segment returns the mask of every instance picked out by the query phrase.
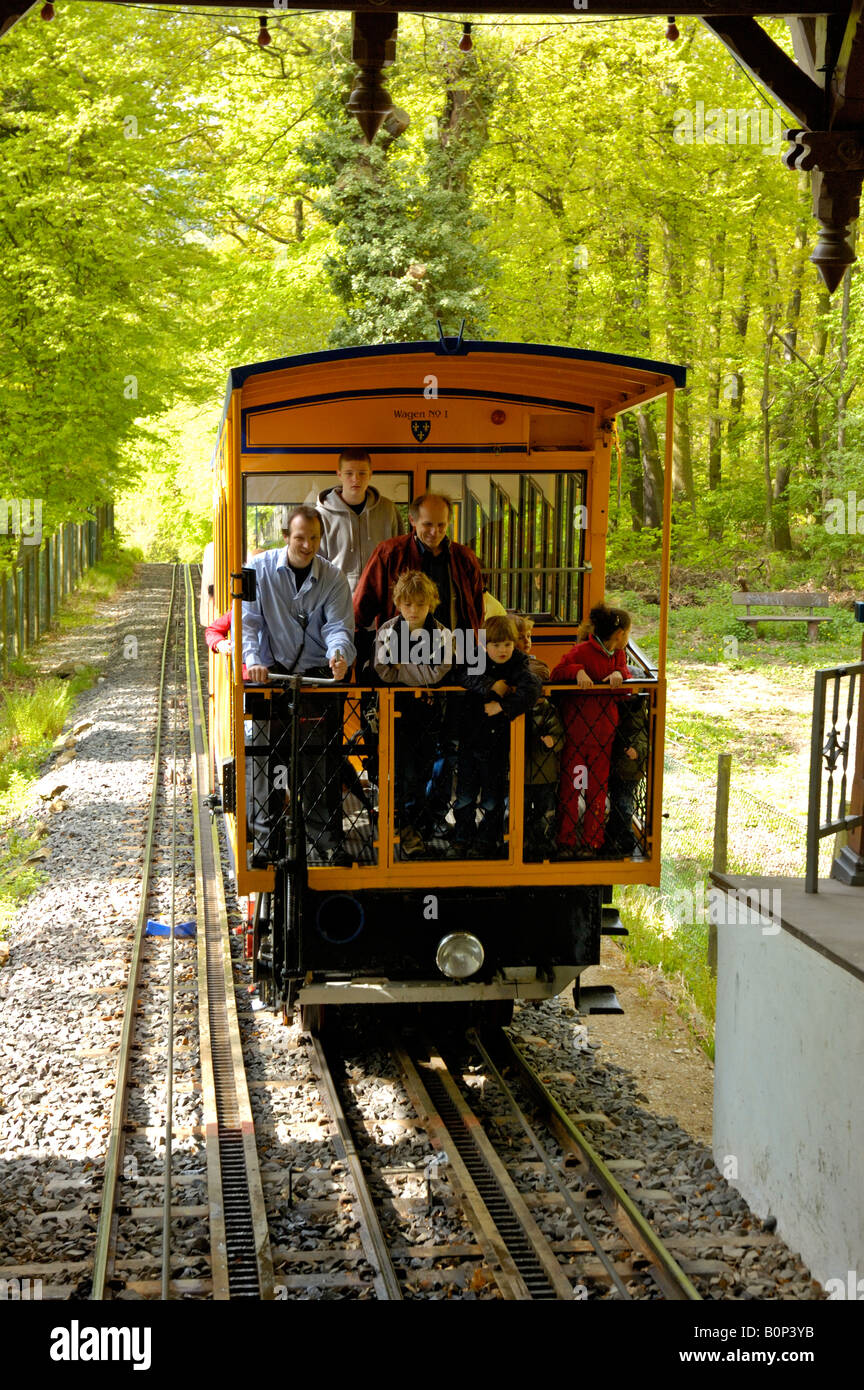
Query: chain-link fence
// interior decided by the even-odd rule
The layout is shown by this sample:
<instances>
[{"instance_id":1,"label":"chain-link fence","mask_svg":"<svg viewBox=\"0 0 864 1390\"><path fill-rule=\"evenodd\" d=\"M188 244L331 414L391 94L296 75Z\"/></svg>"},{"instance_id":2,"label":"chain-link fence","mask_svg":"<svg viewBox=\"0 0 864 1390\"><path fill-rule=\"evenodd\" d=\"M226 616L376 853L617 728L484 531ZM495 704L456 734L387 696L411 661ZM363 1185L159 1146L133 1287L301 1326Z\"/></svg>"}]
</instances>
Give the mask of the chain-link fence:
<instances>
[{"instance_id":1,"label":"chain-link fence","mask_svg":"<svg viewBox=\"0 0 864 1390\"><path fill-rule=\"evenodd\" d=\"M682 979L699 1012L694 1021L709 1047L715 1000L715 984L708 956L711 917L710 878L713 856L717 778L704 776L668 754L664 760L663 834L660 888L636 887L623 891L621 905L623 920L630 934L626 948L637 960L660 966L665 973ZM793 876L803 879L806 859L806 821L776 809L740 786L733 763L727 823L727 870L730 874ZM833 851L833 840L820 845L820 875L829 875Z\"/></svg>"},{"instance_id":2,"label":"chain-link fence","mask_svg":"<svg viewBox=\"0 0 864 1390\"><path fill-rule=\"evenodd\" d=\"M663 837L661 893L665 901L675 898L684 890L702 895L706 888L713 857L716 792L716 778L707 778L667 754L664 760ZM732 874L793 876L803 878L806 858L806 818L798 819L772 806L737 785L733 763L728 815L727 871ZM820 876L829 875L834 842L824 840L820 848Z\"/></svg>"}]
</instances>

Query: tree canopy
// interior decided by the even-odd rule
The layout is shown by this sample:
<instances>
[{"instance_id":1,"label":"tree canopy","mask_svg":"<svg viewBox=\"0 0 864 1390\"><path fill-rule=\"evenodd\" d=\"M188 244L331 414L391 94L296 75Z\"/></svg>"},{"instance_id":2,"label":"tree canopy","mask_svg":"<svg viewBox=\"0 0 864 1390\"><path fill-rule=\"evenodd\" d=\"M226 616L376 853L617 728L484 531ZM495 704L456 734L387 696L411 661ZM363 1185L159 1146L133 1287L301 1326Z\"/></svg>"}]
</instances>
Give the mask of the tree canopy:
<instances>
[{"instance_id":1,"label":"tree canopy","mask_svg":"<svg viewBox=\"0 0 864 1390\"><path fill-rule=\"evenodd\" d=\"M370 148L343 107L351 84L349 15L273 13L269 48L257 46L255 21L191 11L173 13L76 4L45 24L33 13L0 43L0 227L2 496L41 497L48 530L111 496L126 496L120 518L154 556L195 553L207 525L209 462L228 366L333 345L428 338L466 322L466 335L599 348L687 364L688 386L677 401L673 487L680 545L731 561L752 546L795 553L836 578L856 560L856 527L832 525L838 497L864 496L858 384L864 363L859 316L861 273L853 269L831 303L807 257L815 239L807 179L781 167L781 130L788 123L696 19L681 21L679 42L667 42L662 20L485 21L474 25L472 51L458 50L461 25L441 18L402 17L397 64L386 75L395 106ZM649 408L622 416L613 545L631 557L652 552L662 503L662 418ZM13 558L16 538L0 536L0 564ZM781 21L769 21L774 36L789 47Z\"/></svg>"}]
</instances>

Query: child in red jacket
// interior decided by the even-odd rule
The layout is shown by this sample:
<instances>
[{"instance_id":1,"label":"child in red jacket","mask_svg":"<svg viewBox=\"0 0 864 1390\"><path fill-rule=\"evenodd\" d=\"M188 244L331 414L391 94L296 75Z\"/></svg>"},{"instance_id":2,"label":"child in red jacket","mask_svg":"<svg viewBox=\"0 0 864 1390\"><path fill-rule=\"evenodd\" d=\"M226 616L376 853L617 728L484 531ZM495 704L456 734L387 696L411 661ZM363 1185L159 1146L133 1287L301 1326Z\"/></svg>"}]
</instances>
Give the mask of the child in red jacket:
<instances>
[{"instance_id":1,"label":"child in red jacket","mask_svg":"<svg viewBox=\"0 0 864 1390\"><path fill-rule=\"evenodd\" d=\"M210 651L215 653L230 654L232 649L231 634L232 612L229 610L215 619L206 629L205 640ZM244 681L249 679L245 662L242 666L242 676Z\"/></svg>"},{"instance_id":2,"label":"child in red jacket","mask_svg":"<svg viewBox=\"0 0 864 1390\"><path fill-rule=\"evenodd\" d=\"M563 850L578 857L595 857L603 845L606 802L612 748L619 717L618 701L610 694L591 694L561 698L561 709L566 739L561 761L561 776L559 796L559 842ZM605 684L613 688L632 676L623 656L630 636L631 618L625 610L600 604L591 610L589 623L584 625L584 640L577 642L551 672L551 684L574 680L580 688ZM579 829L579 790L584 792L585 809L581 829L581 847L575 850Z\"/></svg>"}]
</instances>

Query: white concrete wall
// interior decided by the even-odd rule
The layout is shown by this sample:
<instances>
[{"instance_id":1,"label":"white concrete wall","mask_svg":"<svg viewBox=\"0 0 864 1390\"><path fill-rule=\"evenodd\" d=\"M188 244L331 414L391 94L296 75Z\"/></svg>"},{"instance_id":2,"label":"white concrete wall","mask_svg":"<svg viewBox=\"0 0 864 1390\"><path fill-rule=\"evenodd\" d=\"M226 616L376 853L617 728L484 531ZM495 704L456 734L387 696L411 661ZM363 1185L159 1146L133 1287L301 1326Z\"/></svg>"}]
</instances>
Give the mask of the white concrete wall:
<instances>
[{"instance_id":1,"label":"white concrete wall","mask_svg":"<svg viewBox=\"0 0 864 1390\"><path fill-rule=\"evenodd\" d=\"M802 1258L820 1284L838 1278L847 1286L849 1270L864 1279L864 984L783 930L764 933L760 925L726 925L718 924L716 1051L713 1152L718 1169L736 1186L758 1216L776 1215L778 1233Z\"/></svg>"}]
</instances>

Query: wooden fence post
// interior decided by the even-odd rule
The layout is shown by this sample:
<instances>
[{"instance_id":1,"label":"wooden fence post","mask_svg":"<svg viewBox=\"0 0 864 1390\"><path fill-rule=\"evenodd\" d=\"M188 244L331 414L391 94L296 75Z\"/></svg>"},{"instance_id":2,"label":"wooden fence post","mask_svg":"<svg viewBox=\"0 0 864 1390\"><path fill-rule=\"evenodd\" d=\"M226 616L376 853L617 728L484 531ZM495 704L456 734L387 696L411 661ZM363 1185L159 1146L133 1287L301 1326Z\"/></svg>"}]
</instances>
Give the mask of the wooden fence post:
<instances>
[{"instance_id":1,"label":"wooden fence post","mask_svg":"<svg viewBox=\"0 0 864 1390\"><path fill-rule=\"evenodd\" d=\"M728 864L728 815L730 795L731 771L731 754L720 753L718 758L712 870L716 873L726 873ZM716 976L717 962L717 926L715 922L709 922L707 961L711 973Z\"/></svg>"},{"instance_id":2,"label":"wooden fence post","mask_svg":"<svg viewBox=\"0 0 864 1390\"><path fill-rule=\"evenodd\" d=\"M41 634L41 574L40 555L38 550L33 552L30 561L33 572L33 614L34 618L33 627L33 646L37 643Z\"/></svg>"},{"instance_id":3,"label":"wooden fence post","mask_svg":"<svg viewBox=\"0 0 864 1390\"><path fill-rule=\"evenodd\" d=\"M52 617L52 578L51 555L52 542L50 537L43 545L44 552L46 579L45 585L46 603L46 630L50 630Z\"/></svg>"},{"instance_id":4,"label":"wooden fence post","mask_svg":"<svg viewBox=\"0 0 864 1390\"><path fill-rule=\"evenodd\" d=\"M102 560L105 532L113 536L113 503L108 503L96 509L94 519L79 523L64 523L36 549L25 547L23 557L0 582L0 677L7 677L12 659L21 659L50 627L65 598L73 592L86 572Z\"/></svg>"},{"instance_id":5,"label":"wooden fence post","mask_svg":"<svg viewBox=\"0 0 864 1390\"><path fill-rule=\"evenodd\" d=\"M0 603L2 603L2 665L0 665L0 678L5 678L8 670L8 578L4 576L2 580L2 590L0 590Z\"/></svg>"},{"instance_id":6,"label":"wooden fence post","mask_svg":"<svg viewBox=\"0 0 864 1390\"><path fill-rule=\"evenodd\" d=\"M31 599L31 579L29 565L25 560L22 570L23 577L24 621L24 649L29 650L31 643L31 634L32 630L31 623L32 614Z\"/></svg>"},{"instance_id":7,"label":"wooden fence post","mask_svg":"<svg viewBox=\"0 0 864 1390\"><path fill-rule=\"evenodd\" d=\"M12 599L15 646L15 656L20 658L22 637L22 617L20 603L20 573L17 567L12 571Z\"/></svg>"}]
</instances>

